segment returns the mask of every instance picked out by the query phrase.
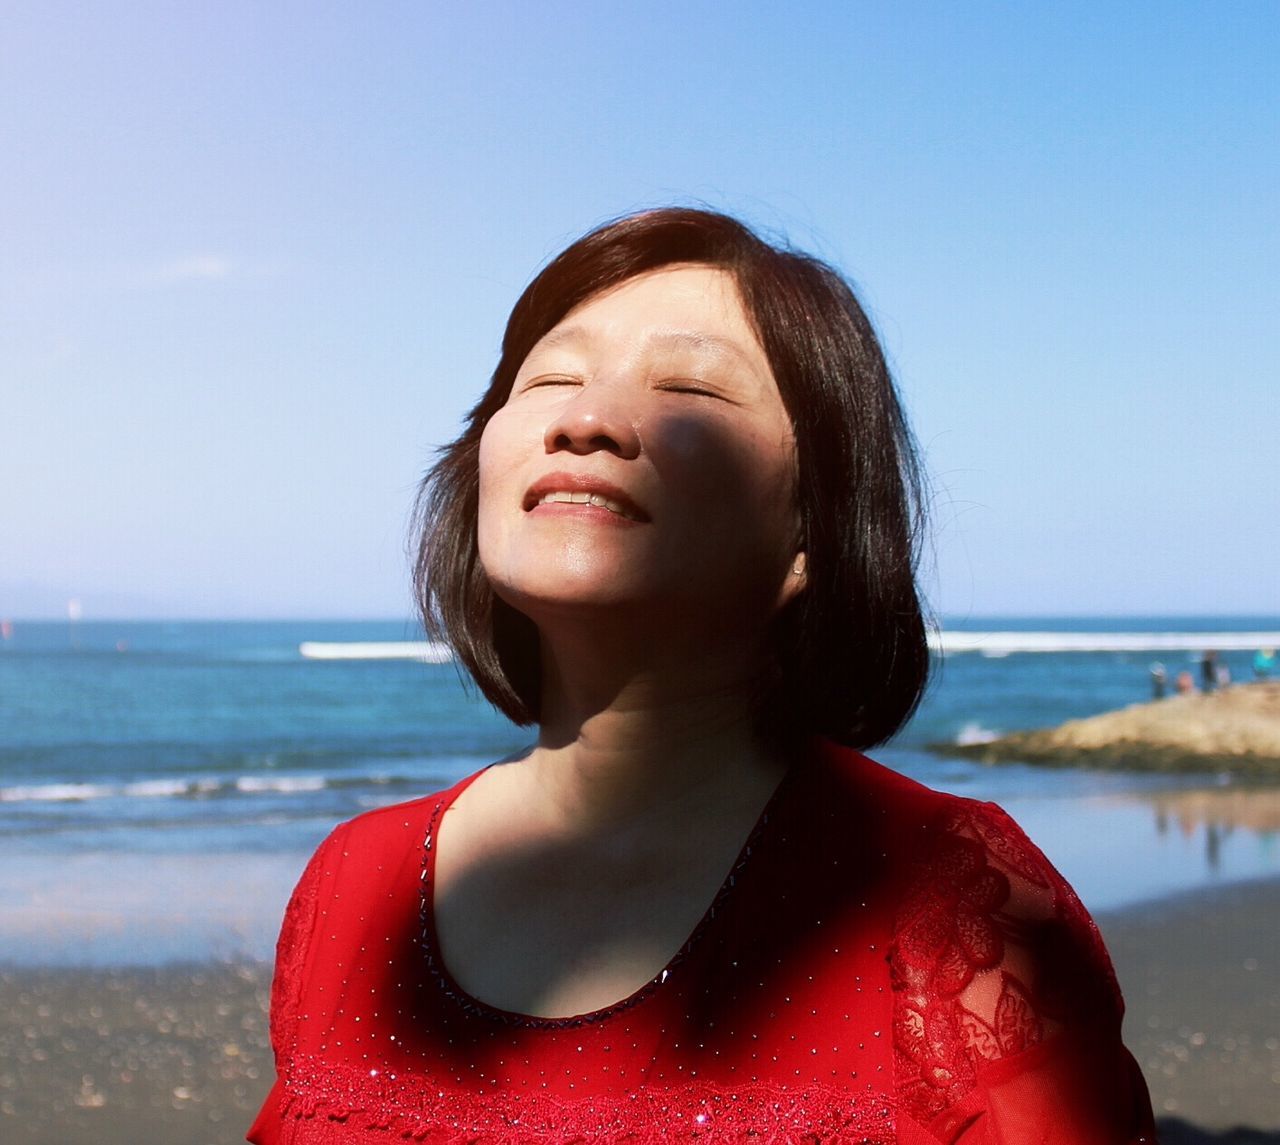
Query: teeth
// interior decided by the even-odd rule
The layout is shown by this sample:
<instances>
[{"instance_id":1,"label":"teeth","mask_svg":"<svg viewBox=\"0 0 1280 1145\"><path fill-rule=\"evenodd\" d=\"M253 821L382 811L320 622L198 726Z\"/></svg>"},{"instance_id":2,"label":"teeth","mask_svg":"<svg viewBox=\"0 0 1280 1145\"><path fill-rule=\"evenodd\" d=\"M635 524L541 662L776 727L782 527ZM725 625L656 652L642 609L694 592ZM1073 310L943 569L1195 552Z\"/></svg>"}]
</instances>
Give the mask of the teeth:
<instances>
[{"instance_id":1,"label":"teeth","mask_svg":"<svg viewBox=\"0 0 1280 1145\"><path fill-rule=\"evenodd\" d=\"M538 504L557 503L590 504L598 507L602 507L613 513L634 519L623 507L620 503L598 494L579 491L554 491L544 494L539 500Z\"/></svg>"}]
</instances>

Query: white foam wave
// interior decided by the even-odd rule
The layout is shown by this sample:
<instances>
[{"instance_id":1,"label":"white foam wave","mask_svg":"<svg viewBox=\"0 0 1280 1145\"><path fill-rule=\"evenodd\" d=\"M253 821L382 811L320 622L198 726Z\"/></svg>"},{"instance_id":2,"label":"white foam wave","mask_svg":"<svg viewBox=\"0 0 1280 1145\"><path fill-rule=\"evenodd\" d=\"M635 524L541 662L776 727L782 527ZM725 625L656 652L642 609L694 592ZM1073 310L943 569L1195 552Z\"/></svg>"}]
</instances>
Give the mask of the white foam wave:
<instances>
[{"instance_id":1,"label":"white foam wave","mask_svg":"<svg viewBox=\"0 0 1280 1145\"><path fill-rule=\"evenodd\" d=\"M984 727L974 720L963 725L956 735L955 743L960 746L968 746L989 743L1000 737L999 733Z\"/></svg>"},{"instance_id":2,"label":"white foam wave","mask_svg":"<svg viewBox=\"0 0 1280 1145\"><path fill-rule=\"evenodd\" d=\"M133 797L167 797L185 795L193 791L196 785L186 780L156 779L127 784L121 789L123 794Z\"/></svg>"},{"instance_id":3,"label":"white foam wave","mask_svg":"<svg viewBox=\"0 0 1280 1145\"><path fill-rule=\"evenodd\" d=\"M285 793L310 792L324 789L327 781L321 776L275 776L271 777L253 776L242 776L236 780L235 785L237 790L247 793L261 793L270 792Z\"/></svg>"},{"instance_id":4,"label":"white foam wave","mask_svg":"<svg viewBox=\"0 0 1280 1145\"><path fill-rule=\"evenodd\" d=\"M113 794L115 789L104 785L81 783L57 783L53 784L22 785L0 789L0 802L25 802L29 801L76 802L100 798Z\"/></svg>"},{"instance_id":5,"label":"white foam wave","mask_svg":"<svg viewBox=\"0 0 1280 1145\"><path fill-rule=\"evenodd\" d=\"M438 642L420 641L392 642L324 642L308 641L299 644L299 653L303 658L326 660L364 660L409 659L432 663L446 663L452 660L452 653L448 646Z\"/></svg>"},{"instance_id":6,"label":"white foam wave","mask_svg":"<svg viewBox=\"0 0 1280 1145\"><path fill-rule=\"evenodd\" d=\"M1218 651L1247 651L1280 646L1280 632L1074 632L1052 631L953 631L930 634L930 647L945 654L976 652L989 657L1002 657L1012 653L1125 652L1200 651L1211 649Z\"/></svg>"},{"instance_id":7,"label":"white foam wave","mask_svg":"<svg viewBox=\"0 0 1280 1145\"><path fill-rule=\"evenodd\" d=\"M246 794L281 793L287 794L312 792L325 789L329 784L324 776L242 776L234 780L158 778L119 784L70 783L27 784L0 788L0 803L49 802L80 802L116 797L140 799L210 796L225 791L233 790Z\"/></svg>"}]
</instances>

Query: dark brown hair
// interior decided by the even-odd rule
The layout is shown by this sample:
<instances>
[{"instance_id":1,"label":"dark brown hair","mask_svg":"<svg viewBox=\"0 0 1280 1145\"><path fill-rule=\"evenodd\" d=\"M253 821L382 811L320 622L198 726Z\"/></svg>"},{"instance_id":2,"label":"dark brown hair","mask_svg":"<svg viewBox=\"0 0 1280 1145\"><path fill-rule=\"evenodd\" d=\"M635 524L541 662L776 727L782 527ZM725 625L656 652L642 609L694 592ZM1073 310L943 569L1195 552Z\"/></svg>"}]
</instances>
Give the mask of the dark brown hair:
<instances>
[{"instance_id":1,"label":"dark brown hair","mask_svg":"<svg viewBox=\"0 0 1280 1145\"><path fill-rule=\"evenodd\" d=\"M485 394L421 484L415 518L417 544L414 583L427 632L449 644L487 698L519 725L538 722L541 688L537 630L528 619L496 597L478 560L478 444L488 420L506 401L517 372L534 345L580 303L641 273L676 263L703 263L732 273L793 425L797 452L797 494L807 571L806 587L774 618L770 670L761 684L762 731L773 737L818 733L859 748L885 741L905 723L919 702L930 666L924 624L914 576L922 507L921 474L909 429L875 333L848 283L833 268L810 256L772 246L735 219L702 209L666 208L625 217L587 233L547 265L520 296L507 323L500 360Z\"/></svg>"}]
</instances>

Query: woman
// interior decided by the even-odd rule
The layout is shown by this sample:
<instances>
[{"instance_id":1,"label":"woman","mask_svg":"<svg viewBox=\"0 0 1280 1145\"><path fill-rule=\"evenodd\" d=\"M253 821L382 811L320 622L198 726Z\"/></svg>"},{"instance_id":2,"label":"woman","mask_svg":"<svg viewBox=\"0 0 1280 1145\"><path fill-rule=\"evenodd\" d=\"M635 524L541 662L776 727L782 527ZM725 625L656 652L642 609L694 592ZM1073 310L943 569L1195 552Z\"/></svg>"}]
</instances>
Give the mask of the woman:
<instances>
[{"instance_id":1,"label":"woman","mask_svg":"<svg viewBox=\"0 0 1280 1145\"><path fill-rule=\"evenodd\" d=\"M516 722L539 726L535 746L424 800L366 814L338 828L314 856L285 915L271 1009L279 1079L249 1137L256 1142L730 1141L1115 1143L1153 1140L1144 1084L1120 1041L1120 997L1096 928L1061 878L999 809L931 792L858 754L896 732L918 703L929 661L912 569L916 474L908 431L874 334L847 285L823 263L769 246L733 219L675 208L630 216L583 237L544 269L514 307L490 389L423 485L418 584L428 626L450 642L487 697Z\"/></svg>"}]
</instances>

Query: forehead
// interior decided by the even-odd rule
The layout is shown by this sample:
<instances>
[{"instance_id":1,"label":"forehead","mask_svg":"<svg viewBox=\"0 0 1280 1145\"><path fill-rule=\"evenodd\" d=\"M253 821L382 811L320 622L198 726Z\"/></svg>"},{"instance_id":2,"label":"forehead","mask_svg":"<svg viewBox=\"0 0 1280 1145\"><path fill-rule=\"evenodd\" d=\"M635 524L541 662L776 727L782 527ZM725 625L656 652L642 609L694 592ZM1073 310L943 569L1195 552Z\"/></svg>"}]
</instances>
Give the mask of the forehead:
<instances>
[{"instance_id":1,"label":"forehead","mask_svg":"<svg viewBox=\"0 0 1280 1145\"><path fill-rule=\"evenodd\" d=\"M637 275L592 297L577 306L535 344L534 351L601 342L642 339L660 349L684 349L709 355L742 357L754 365L768 366L732 274L719 268L701 264L676 264Z\"/></svg>"}]
</instances>

